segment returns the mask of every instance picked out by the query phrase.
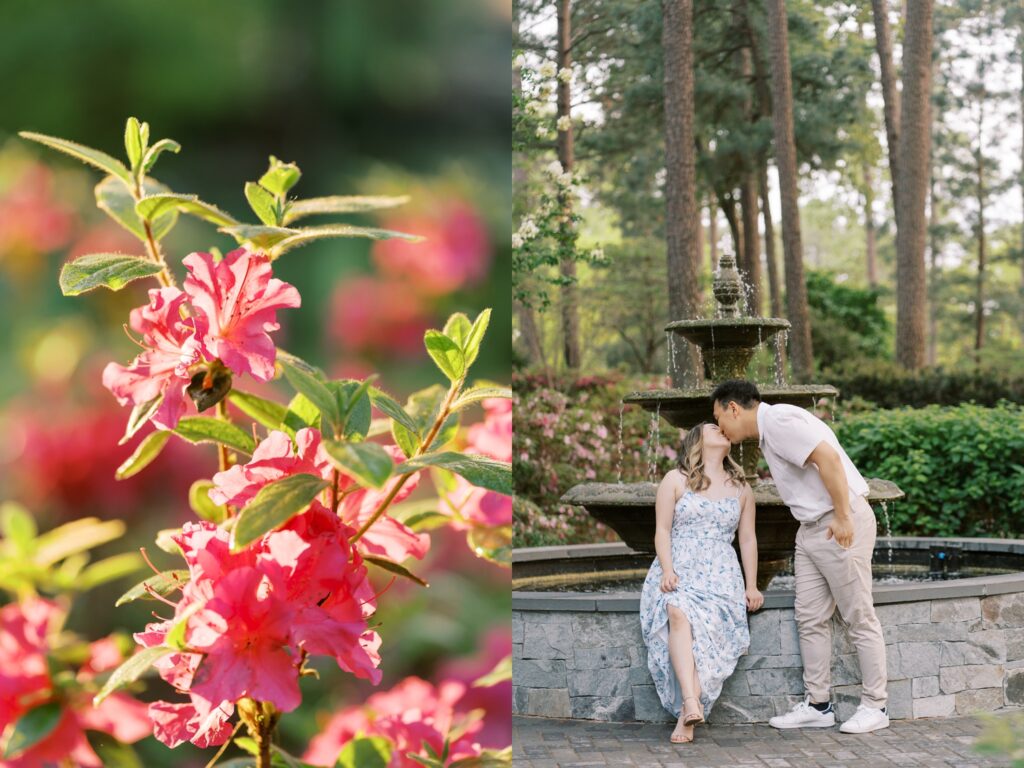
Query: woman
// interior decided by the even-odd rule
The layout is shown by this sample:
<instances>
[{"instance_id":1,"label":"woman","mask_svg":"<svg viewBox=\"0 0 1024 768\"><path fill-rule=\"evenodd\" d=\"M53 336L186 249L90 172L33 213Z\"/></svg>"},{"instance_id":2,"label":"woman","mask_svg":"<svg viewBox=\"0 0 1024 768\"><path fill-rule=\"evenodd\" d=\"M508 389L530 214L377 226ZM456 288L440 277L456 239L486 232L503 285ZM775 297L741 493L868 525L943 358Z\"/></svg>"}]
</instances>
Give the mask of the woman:
<instances>
[{"instance_id":1,"label":"woman","mask_svg":"<svg viewBox=\"0 0 1024 768\"><path fill-rule=\"evenodd\" d=\"M752 490L745 481L741 467L729 456L731 444L715 424L704 422L687 431L680 453L679 467L666 474L657 490L655 543L657 555L646 578L641 597L641 627L648 654L648 665L663 706L679 719L669 740L676 744L693 741L693 725L704 721L741 655L749 649L749 634L746 612L760 609L764 598L756 588L757 552L754 528L755 506ZM731 544L738 527L743 573Z\"/></svg>"}]
</instances>

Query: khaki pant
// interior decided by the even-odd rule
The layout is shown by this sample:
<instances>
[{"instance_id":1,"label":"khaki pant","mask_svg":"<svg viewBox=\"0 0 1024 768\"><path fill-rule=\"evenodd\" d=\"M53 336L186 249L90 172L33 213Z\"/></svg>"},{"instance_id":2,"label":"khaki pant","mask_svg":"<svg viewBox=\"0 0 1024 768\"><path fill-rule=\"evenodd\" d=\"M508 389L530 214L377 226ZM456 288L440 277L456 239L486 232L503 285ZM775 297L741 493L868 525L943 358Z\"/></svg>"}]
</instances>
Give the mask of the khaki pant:
<instances>
[{"instance_id":1,"label":"khaki pant","mask_svg":"<svg viewBox=\"0 0 1024 768\"><path fill-rule=\"evenodd\" d=\"M826 539L826 528L835 515L831 510L815 523L802 523L796 537L795 564L795 617L798 629L806 690L816 703L830 700L830 680L832 641L830 627L831 618L836 608L849 626L849 636L857 651L862 679L862 704L878 708L885 706L887 699L887 670L883 632L873 606L871 563L876 536L876 519L870 506L863 497L857 497L851 505L851 520L854 531L853 545L848 549L843 548L832 539Z\"/></svg>"}]
</instances>

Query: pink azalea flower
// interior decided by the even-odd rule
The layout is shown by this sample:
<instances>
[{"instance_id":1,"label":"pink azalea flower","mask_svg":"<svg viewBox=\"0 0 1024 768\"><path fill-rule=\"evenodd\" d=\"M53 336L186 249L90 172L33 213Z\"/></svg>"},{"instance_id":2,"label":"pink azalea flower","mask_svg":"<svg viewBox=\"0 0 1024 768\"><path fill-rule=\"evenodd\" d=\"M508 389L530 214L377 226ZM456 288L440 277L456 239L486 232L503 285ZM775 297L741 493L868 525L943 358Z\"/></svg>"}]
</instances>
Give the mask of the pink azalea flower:
<instances>
[{"instance_id":1,"label":"pink azalea flower","mask_svg":"<svg viewBox=\"0 0 1024 768\"><path fill-rule=\"evenodd\" d=\"M268 333L279 330L276 314L278 309L300 307L301 299L295 287L273 277L269 258L241 248L228 253L219 263L208 253L192 253L183 260L190 273L183 286L196 312L205 354L211 359L219 359L236 374L249 373L264 382L273 378L276 348Z\"/></svg>"},{"instance_id":2,"label":"pink azalea flower","mask_svg":"<svg viewBox=\"0 0 1024 768\"><path fill-rule=\"evenodd\" d=\"M418 357L422 354L424 331L430 327L432 320L426 302L406 285L395 281L389 281L367 276L362 276L343 281L336 289L331 301L329 332L334 340L345 350L376 355L385 354L392 357Z\"/></svg>"},{"instance_id":3,"label":"pink azalea flower","mask_svg":"<svg viewBox=\"0 0 1024 768\"><path fill-rule=\"evenodd\" d=\"M65 612L55 603L35 597L22 603L12 603L0 609L0 733L18 720L31 708L56 700L47 664L51 635L63 622ZM57 724L50 733L27 749L0 763L5 768L45 768L69 757L82 768L102 768L102 763L87 741L85 730L103 731L124 743L132 743L148 735L153 730L146 713L146 705L122 693L113 694L96 707L92 707L92 694L84 689L69 689L61 695L62 711ZM120 665L122 659L115 643L108 639L91 644L89 657L77 675L78 683L88 683L99 673Z\"/></svg>"},{"instance_id":4,"label":"pink azalea flower","mask_svg":"<svg viewBox=\"0 0 1024 768\"><path fill-rule=\"evenodd\" d=\"M178 622L185 621L184 641L188 651L165 656L154 664L162 678L189 696L189 702L156 702L149 707L157 739L172 747L186 740L203 747L223 743L230 735L235 703L243 697L270 702L282 713L295 709L301 701L298 680L306 654L331 655L342 669L377 684L380 678L379 635L367 629L367 619L375 611L375 598L360 556L347 544L352 532L329 510L316 501L311 509L237 554L230 551L228 532L209 522L187 523L174 539L182 550L191 578L182 588L173 620L149 624L136 638L146 648L165 642L167 634ZM313 457L316 445L313 441L305 443Z\"/></svg>"},{"instance_id":5,"label":"pink azalea flower","mask_svg":"<svg viewBox=\"0 0 1024 768\"><path fill-rule=\"evenodd\" d=\"M424 742L440 755L454 727L465 727L464 732L452 741L446 765L457 760L479 755L482 749L472 736L483 726L480 721L461 721L456 715L456 705L465 692L465 684L455 681L445 681L436 686L416 677L407 677L388 691L371 695L364 705L346 708L332 717L323 733L314 738L302 760L321 766L333 766L345 744L358 735L387 737L395 748L388 768L416 768L422 764L406 756L409 752L427 757Z\"/></svg>"},{"instance_id":6,"label":"pink azalea flower","mask_svg":"<svg viewBox=\"0 0 1024 768\"><path fill-rule=\"evenodd\" d=\"M452 525L459 530L475 525L492 526L510 525L512 521L512 497L474 486L458 475L455 488L448 496L448 500L466 521L454 520ZM512 402L507 398L492 398L481 401L485 411L485 421L473 425L467 431L467 453L482 454L501 461L512 461Z\"/></svg>"},{"instance_id":7,"label":"pink azalea flower","mask_svg":"<svg viewBox=\"0 0 1024 768\"><path fill-rule=\"evenodd\" d=\"M512 653L512 638L508 624L490 629L482 640L482 653L467 659L456 659L443 664L438 673L441 678L457 680L466 684L466 692L455 704L456 713L467 713L475 709L484 709L483 727L475 737L484 748L503 749L512 743L512 681L508 680L486 687L472 687L473 682L492 671L499 662Z\"/></svg>"},{"instance_id":8,"label":"pink azalea flower","mask_svg":"<svg viewBox=\"0 0 1024 768\"><path fill-rule=\"evenodd\" d=\"M177 288L165 287L149 291L150 302L147 306L133 309L130 315L130 327L142 335L145 349L127 368L114 362L107 365L102 376L103 385L111 391L121 405L131 404L142 405L162 394L163 400L151 419L159 428L174 429L187 407L186 389L190 381L189 367L200 360L200 342L197 337L194 318L181 316L186 304L186 295Z\"/></svg>"}]
</instances>

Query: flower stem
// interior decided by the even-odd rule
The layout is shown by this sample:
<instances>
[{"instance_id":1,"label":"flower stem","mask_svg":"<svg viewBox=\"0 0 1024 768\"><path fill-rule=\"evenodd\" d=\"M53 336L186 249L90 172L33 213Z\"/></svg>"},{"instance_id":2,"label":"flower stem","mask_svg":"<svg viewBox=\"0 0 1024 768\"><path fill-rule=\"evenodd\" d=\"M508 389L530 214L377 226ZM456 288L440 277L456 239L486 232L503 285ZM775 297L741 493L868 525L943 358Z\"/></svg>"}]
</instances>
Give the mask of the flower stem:
<instances>
[{"instance_id":1,"label":"flower stem","mask_svg":"<svg viewBox=\"0 0 1024 768\"><path fill-rule=\"evenodd\" d=\"M157 242L153 234L151 222L140 218L146 237L145 245L151 260L162 267L162 271L155 276L161 285L165 287L177 285L167 265ZM143 190L141 178L136 177L135 186L133 197L136 203L143 198Z\"/></svg>"},{"instance_id":2,"label":"flower stem","mask_svg":"<svg viewBox=\"0 0 1024 768\"><path fill-rule=\"evenodd\" d=\"M226 471L230 466L230 461L228 455L228 448L224 445L218 442L218 463L220 472ZM216 410L217 418L223 421L230 423L230 419L227 412L226 403L222 400L216 404Z\"/></svg>"},{"instance_id":3,"label":"flower stem","mask_svg":"<svg viewBox=\"0 0 1024 768\"><path fill-rule=\"evenodd\" d=\"M238 711L241 719L246 725L250 736L256 743L258 750L256 768L271 768L272 754L272 737L280 715L270 702L258 702L251 699L241 699L238 704Z\"/></svg>"},{"instance_id":4,"label":"flower stem","mask_svg":"<svg viewBox=\"0 0 1024 768\"><path fill-rule=\"evenodd\" d=\"M427 435L410 458L415 458L421 455L432 443L450 413L451 406L461 390L464 379L460 379L452 383L447 395L440 408L438 416ZM412 473L405 473L397 481L379 506L365 523L359 528L350 541L351 544L359 539L387 509L409 478Z\"/></svg>"}]
</instances>

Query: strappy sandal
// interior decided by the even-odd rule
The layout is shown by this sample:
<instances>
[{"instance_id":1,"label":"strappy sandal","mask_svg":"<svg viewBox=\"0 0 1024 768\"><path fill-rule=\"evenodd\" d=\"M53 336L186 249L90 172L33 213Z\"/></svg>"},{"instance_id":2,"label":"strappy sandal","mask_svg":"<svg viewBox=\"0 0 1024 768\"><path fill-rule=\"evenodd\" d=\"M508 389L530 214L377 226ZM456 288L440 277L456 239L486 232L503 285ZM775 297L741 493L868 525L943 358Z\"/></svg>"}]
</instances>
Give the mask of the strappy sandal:
<instances>
[{"instance_id":1,"label":"strappy sandal","mask_svg":"<svg viewBox=\"0 0 1024 768\"><path fill-rule=\"evenodd\" d=\"M684 697L684 705L686 700L694 700L698 702L698 708L696 713L686 713L684 708L684 714L683 725L693 725L700 724L704 722L703 708L698 697Z\"/></svg>"},{"instance_id":2,"label":"strappy sandal","mask_svg":"<svg viewBox=\"0 0 1024 768\"><path fill-rule=\"evenodd\" d=\"M675 732L681 727L678 721L676 727L670 736L670 742L675 744L688 743L693 742L693 735L687 736Z\"/></svg>"}]
</instances>

